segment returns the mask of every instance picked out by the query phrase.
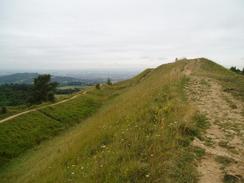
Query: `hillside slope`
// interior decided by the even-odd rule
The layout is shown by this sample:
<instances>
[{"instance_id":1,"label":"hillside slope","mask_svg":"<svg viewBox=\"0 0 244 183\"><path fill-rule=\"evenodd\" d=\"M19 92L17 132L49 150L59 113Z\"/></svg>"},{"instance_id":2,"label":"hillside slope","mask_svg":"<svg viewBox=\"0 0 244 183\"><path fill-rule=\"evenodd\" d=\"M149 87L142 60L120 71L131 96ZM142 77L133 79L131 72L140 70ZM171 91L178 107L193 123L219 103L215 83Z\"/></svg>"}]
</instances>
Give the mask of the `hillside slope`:
<instances>
[{"instance_id":1,"label":"hillside slope","mask_svg":"<svg viewBox=\"0 0 244 183\"><path fill-rule=\"evenodd\" d=\"M208 93L213 94L216 89L215 85L207 86L213 82L218 84L218 91L228 93L234 100L238 100L236 113L238 117L231 125L239 124L243 118L243 97L244 81L243 77L235 74L208 60L200 59L186 60L160 66L155 69L147 70L133 79L121 82L112 86L105 86L100 90L95 91L97 96L105 96L113 91L117 91L109 101L90 117L74 127L59 135L31 149L14 159L0 170L0 179L4 182L24 183L43 182L180 182L206 182L206 174L203 170L203 165L212 166L206 161L217 155L210 152L204 142L208 142L206 137L213 128L213 120L216 115L209 115L205 110L212 108L218 112L224 113L211 103L207 103L203 98ZM211 175L217 174L217 182L226 179L241 181L242 172L232 169L228 172L227 168L222 169L218 165L219 171L209 169ZM229 154L239 167L243 166L242 160L240 160L241 154L233 156ZM238 137L243 141L243 126L238 126L235 130L239 130ZM242 153L241 144L235 146L237 153ZM223 159L216 157L214 165ZM228 108L224 108L228 114L233 114ZM231 161L228 165L236 165ZM213 144L219 141L212 140ZM205 79L198 82L199 78Z\"/></svg>"}]
</instances>

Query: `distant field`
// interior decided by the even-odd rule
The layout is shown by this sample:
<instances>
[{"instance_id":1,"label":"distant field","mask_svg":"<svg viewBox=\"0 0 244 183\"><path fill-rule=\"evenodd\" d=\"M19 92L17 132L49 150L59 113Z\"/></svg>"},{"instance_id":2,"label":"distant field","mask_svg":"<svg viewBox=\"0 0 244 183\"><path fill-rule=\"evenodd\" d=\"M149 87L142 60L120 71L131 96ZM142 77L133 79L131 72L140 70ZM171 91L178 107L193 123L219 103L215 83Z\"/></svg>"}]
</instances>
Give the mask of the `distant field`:
<instances>
[{"instance_id":1,"label":"distant field","mask_svg":"<svg viewBox=\"0 0 244 183\"><path fill-rule=\"evenodd\" d=\"M70 85L66 86L59 86L58 89L83 89L87 86L75 85Z\"/></svg>"}]
</instances>

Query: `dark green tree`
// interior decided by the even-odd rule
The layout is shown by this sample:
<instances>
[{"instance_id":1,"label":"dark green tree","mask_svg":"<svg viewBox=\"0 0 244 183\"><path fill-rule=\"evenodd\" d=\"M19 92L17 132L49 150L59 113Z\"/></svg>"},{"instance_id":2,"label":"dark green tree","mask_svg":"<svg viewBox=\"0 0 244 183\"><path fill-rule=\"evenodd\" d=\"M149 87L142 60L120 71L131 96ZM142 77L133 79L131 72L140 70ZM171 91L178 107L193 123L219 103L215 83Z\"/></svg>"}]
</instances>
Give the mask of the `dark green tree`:
<instances>
[{"instance_id":1,"label":"dark green tree","mask_svg":"<svg viewBox=\"0 0 244 183\"><path fill-rule=\"evenodd\" d=\"M109 77L107 80L107 84L110 85L112 85L111 79Z\"/></svg>"},{"instance_id":2,"label":"dark green tree","mask_svg":"<svg viewBox=\"0 0 244 183\"><path fill-rule=\"evenodd\" d=\"M96 89L100 89L100 84L98 84L100 83L96 84L95 88L96 86Z\"/></svg>"},{"instance_id":3,"label":"dark green tree","mask_svg":"<svg viewBox=\"0 0 244 183\"><path fill-rule=\"evenodd\" d=\"M47 74L42 74L44 75L39 75L38 77L34 79L34 84L32 94L30 101L32 103L41 103L47 101L54 101L55 99L55 95L56 89L58 85L59 84L55 82L51 82L51 75Z\"/></svg>"},{"instance_id":4,"label":"dark green tree","mask_svg":"<svg viewBox=\"0 0 244 183\"><path fill-rule=\"evenodd\" d=\"M231 67L230 70L236 73L240 74L241 72L241 70L237 68L234 66L235 67Z\"/></svg>"}]
</instances>

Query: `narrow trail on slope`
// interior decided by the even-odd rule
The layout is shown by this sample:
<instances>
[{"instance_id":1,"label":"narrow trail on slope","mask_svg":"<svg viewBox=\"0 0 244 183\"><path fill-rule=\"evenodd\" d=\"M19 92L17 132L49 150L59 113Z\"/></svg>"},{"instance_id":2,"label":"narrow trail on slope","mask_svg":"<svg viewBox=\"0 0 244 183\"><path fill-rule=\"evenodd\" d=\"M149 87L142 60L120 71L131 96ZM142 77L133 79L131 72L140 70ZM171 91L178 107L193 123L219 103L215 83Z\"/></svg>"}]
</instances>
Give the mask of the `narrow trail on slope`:
<instances>
[{"instance_id":1,"label":"narrow trail on slope","mask_svg":"<svg viewBox=\"0 0 244 183\"><path fill-rule=\"evenodd\" d=\"M209 123L209 127L206 131L201 140L196 138L193 142L193 146L199 147L205 150L205 154L201 159L198 166L198 170L200 174L199 183L217 183L229 180L231 182L243 182L244 168L244 126L243 103L235 99L231 94L224 92L220 84L213 79L194 76L189 74L190 79L189 84L186 88L186 92L190 101L197 107L199 112L206 115Z\"/></svg>"},{"instance_id":2,"label":"narrow trail on slope","mask_svg":"<svg viewBox=\"0 0 244 183\"><path fill-rule=\"evenodd\" d=\"M25 114L32 112L37 111L44 108L58 105L72 100L76 98L81 95L84 95L88 92L86 91L82 92L84 93L80 93L73 96L71 98L65 99L61 101L55 103L40 107L33 109L28 110L23 112L21 112L17 114L15 114L4 119L0 120L0 123L2 123L10 120Z\"/></svg>"}]
</instances>

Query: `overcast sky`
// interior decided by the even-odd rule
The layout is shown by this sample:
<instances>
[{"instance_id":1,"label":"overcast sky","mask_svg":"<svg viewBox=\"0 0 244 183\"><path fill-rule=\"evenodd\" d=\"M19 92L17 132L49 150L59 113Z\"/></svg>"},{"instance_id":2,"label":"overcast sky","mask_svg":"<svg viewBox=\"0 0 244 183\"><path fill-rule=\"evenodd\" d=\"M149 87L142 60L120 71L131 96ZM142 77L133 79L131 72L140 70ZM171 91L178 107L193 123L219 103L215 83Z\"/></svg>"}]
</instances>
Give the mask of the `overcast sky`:
<instances>
[{"instance_id":1,"label":"overcast sky","mask_svg":"<svg viewBox=\"0 0 244 183\"><path fill-rule=\"evenodd\" d=\"M0 0L0 70L7 69L73 69L96 68L140 68L153 67L171 61L176 57L206 57L226 66L236 65L244 68L244 0L129 0Z\"/></svg>"}]
</instances>

